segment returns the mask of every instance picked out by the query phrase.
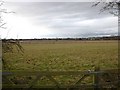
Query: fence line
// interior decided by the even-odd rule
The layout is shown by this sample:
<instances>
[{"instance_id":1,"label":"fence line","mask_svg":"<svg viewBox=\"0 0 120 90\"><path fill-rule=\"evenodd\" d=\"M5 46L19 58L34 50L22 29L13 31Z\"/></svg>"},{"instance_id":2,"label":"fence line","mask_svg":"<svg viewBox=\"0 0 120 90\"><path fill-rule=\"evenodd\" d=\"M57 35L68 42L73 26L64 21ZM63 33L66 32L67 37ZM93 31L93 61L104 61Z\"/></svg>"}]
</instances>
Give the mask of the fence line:
<instances>
[{"instance_id":1,"label":"fence line","mask_svg":"<svg viewBox=\"0 0 120 90\"><path fill-rule=\"evenodd\" d=\"M100 70L99 68L95 68L95 70L81 71L4 71L3 74L3 88L31 88L35 87L36 88L69 88L67 89L72 88L94 88L94 90L99 90L101 88L107 87L109 86L111 88L117 88L119 84L120 80L118 80L118 69L108 70ZM73 75L73 76L84 75L78 79L73 85L61 85L57 80L52 77L55 76L59 76L62 75L68 75L66 76ZM33 75L37 77L32 81L32 82L27 85L23 84L24 85L18 84L16 84L10 80L9 79L8 77L13 75L20 76L31 76ZM48 79L54 83L54 85L52 86L35 86L35 83L43 77L44 76L48 78ZM93 77L93 83L91 84L82 84L81 82L85 80L88 77L92 75ZM109 78L105 81L101 81L103 80L105 79L103 78Z\"/></svg>"}]
</instances>

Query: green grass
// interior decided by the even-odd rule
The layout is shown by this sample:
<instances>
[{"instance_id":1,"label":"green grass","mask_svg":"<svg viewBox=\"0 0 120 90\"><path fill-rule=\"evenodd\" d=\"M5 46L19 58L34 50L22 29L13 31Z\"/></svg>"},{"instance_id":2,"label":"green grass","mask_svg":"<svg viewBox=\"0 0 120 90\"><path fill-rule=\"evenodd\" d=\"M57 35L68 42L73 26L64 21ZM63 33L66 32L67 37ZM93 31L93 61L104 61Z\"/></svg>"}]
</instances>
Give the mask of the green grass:
<instances>
[{"instance_id":1,"label":"green grass","mask_svg":"<svg viewBox=\"0 0 120 90\"><path fill-rule=\"evenodd\" d=\"M73 71L82 70L93 70L95 66L99 65L101 69L116 69L118 64L118 42L116 41L76 41L56 41L58 42L52 41L39 41L41 42L36 42L24 43L20 44L22 45L24 49L24 53L23 55L15 51L14 53L9 53L3 54L3 58L4 57L6 62L9 63L11 70L33 70L48 71L46 70L53 71L70 71L75 70Z\"/></svg>"}]
</instances>

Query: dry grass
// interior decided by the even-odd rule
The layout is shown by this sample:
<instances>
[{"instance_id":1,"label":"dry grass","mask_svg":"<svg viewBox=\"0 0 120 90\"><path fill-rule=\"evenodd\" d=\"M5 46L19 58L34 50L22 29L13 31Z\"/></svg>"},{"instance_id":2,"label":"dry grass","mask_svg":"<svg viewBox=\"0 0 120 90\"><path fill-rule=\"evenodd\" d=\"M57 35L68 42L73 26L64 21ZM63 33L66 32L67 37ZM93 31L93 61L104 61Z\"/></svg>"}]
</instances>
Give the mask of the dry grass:
<instances>
[{"instance_id":1,"label":"dry grass","mask_svg":"<svg viewBox=\"0 0 120 90\"><path fill-rule=\"evenodd\" d=\"M25 55L21 55L21 54L16 52L12 53L7 53L3 55L5 59L9 64L11 68L11 69L18 70L39 70L43 71L50 70L58 71L71 70L89 70L94 69L95 65L99 65L101 69L106 69L117 68L118 63L118 45L117 41L78 41L38 41L40 42L36 42L22 43L23 48L25 49L24 54Z\"/></svg>"}]
</instances>

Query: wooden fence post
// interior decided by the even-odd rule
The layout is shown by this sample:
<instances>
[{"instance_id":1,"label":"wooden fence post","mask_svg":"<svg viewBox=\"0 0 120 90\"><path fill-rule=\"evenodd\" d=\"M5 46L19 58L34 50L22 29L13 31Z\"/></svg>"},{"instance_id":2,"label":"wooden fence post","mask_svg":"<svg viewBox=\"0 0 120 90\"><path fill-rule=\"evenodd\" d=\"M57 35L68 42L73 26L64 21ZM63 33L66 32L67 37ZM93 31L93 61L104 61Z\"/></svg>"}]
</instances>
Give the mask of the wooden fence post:
<instances>
[{"instance_id":1,"label":"wooden fence post","mask_svg":"<svg viewBox=\"0 0 120 90\"><path fill-rule=\"evenodd\" d=\"M99 83L99 72L98 74L97 72L101 71L100 70L99 66L97 66L96 65L95 70L96 73L94 74L94 90L100 90Z\"/></svg>"}]
</instances>

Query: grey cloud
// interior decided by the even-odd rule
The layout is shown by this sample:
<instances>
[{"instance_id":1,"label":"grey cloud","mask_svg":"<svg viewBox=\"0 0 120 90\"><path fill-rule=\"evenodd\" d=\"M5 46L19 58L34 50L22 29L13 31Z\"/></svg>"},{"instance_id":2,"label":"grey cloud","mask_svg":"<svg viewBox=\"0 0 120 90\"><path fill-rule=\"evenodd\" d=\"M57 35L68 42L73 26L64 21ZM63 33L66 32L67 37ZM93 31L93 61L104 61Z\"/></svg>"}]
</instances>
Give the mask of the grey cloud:
<instances>
[{"instance_id":1,"label":"grey cloud","mask_svg":"<svg viewBox=\"0 0 120 90\"><path fill-rule=\"evenodd\" d=\"M99 35L104 35L116 33L117 29L117 21L112 19L107 19L108 17L112 17L114 16L108 13L109 12L104 12L100 14L99 15L99 11L102 6L102 5L98 7L91 7L93 3L89 2L73 2L75 3L69 2L49 2L51 3L45 2L47 3L39 2L34 2L26 3L24 2L20 3L16 2L18 3L13 2L15 3L10 2L12 3L8 3L8 6L12 8L14 12L15 9L16 14L20 16L28 18L33 24L34 25L41 26L39 25L44 25L49 28L53 29L53 36L64 36L68 35L75 36L82 36ZM77 24L79 22L85 21L88 20L97 20L96 23L91 24L93 25L86 25L87 23L85 25ZM110 30L111 30L111 32L107 32Z\"/></svg>"},{"instance_id":2,"label":"grey cloud","mask_svg":"<svg viewBox=\"0 0 120 90\"><path fill-rule=\"evenodd\" d=\"M40 16L44 15L48 17L56 16L57 17L61 16L66 18L67 17L73 16L75 18L76 15L78 17L83 16L81 17L86 16L90 16L86 18L93 18L99 13L99 9L98 8L100 7L92 8L91 5L92 7L92 3L82 2L73 2L75 3L69 2L65 3L61 2L60 3L56 2L55 4L55 2L53 3L49 2L51 3L41 3L37 2L29 3L21 3L23 2L19 3L18 2L16 3L11 3L8 5L12 5L10 6L17 8L16 12L19 14L29 17L32 16ZM97 16L101 17L99 16L105 16L105 14L102 14Z\"/></svg>"}]
</instances>

